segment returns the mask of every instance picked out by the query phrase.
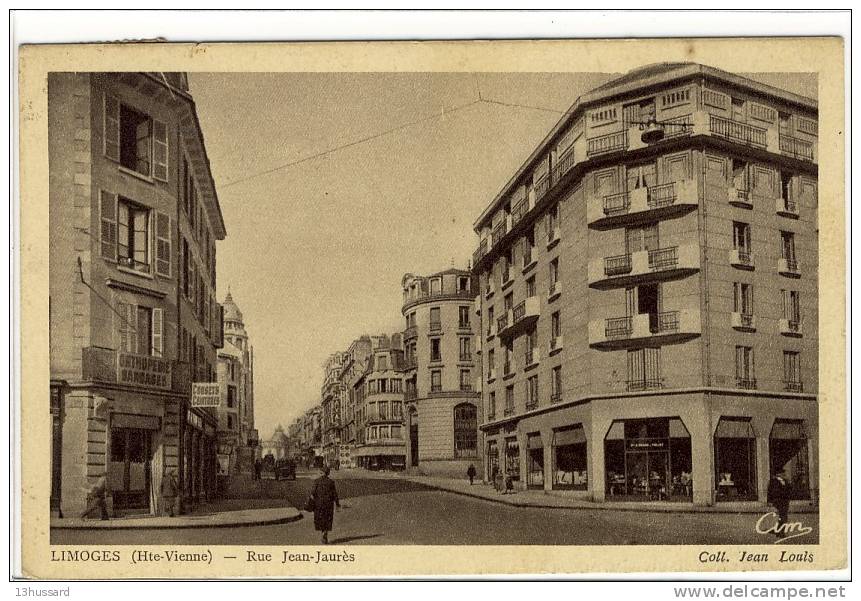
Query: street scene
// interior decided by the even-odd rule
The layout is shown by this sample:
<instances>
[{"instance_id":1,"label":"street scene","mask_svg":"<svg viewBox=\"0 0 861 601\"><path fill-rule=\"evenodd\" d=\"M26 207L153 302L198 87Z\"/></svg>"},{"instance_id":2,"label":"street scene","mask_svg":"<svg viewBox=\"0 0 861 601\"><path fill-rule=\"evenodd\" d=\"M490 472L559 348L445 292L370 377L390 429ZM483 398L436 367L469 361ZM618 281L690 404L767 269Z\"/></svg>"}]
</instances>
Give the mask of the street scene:
<instances>
[{"instance_id":1,"label":"street scene","mask_svg":"<svg viewBox=\"0 0 861 601\"><path fill-rule=\"evenodd\" d=\"M280 73L52 72L48 78L50 357L50 510L52 544L303 545L595 545L798 544L819 542L818 249L818 109L816 74L734 73L692 62L661 62L618 73Z\"/></svg>"}]
</instances>

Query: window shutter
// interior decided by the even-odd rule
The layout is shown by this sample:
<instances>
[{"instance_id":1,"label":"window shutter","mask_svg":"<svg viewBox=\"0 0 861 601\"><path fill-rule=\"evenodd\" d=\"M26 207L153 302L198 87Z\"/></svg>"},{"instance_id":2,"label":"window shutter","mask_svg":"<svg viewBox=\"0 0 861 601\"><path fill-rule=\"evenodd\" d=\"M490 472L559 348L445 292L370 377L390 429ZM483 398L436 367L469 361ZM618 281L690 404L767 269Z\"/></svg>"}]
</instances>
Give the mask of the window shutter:
<instances>
[{"instance_id":1,"label":"window shutter","mask_svg":"<svg viewBox=\"0 0 861 601\"><path fill-rule=\"evenodd\" d=\"M156 216L156 273L166 277L171 277L171 242L170 227L171 221L170 216L164 213L158 212Z\"/></svg>"},{"instance_id":2,"label":"window shutter","mask_svg":"<svg viewBox=\"0 0 861 601\"><path fill-rule=\"evenodd\" d=\"M153 124L153 178L166 182L168 179L168 142L167 127L165 123L154 119Z\"/></svg>"},{"instance_id":3,"label":"window shutter","mask_svg":"<svg viewBox=\"0 0 861 601\"><path fill-rule=\"evenodd\" d=\"M117 243L117 222L116 207L117 199L116 195L104 191L100 191L100 238L101 256L111 260L116 261Z\"/></svg>"},{"instance_id":4,"label":"window shutter","mask_svg":"<svg viewBox=\"0 0 861 601\"><path fill-rule=\"evenodd\" d=\"M104 153L107 158L116 162L120 161L120 102L114 97L105 92L103 106L103 147Z\"/></svg>"},{"instance_id":5,"label":"window shutter","mask_svg":"<svg viewBox=\"0 0 861 601\"><path fill-rule=\"evenodd\" d=\"M151 346L153 356L159 357L163 357L163 330L164 326L163 319L163 308L152 308L152 339Z\"/></svg>"}]
</instances>

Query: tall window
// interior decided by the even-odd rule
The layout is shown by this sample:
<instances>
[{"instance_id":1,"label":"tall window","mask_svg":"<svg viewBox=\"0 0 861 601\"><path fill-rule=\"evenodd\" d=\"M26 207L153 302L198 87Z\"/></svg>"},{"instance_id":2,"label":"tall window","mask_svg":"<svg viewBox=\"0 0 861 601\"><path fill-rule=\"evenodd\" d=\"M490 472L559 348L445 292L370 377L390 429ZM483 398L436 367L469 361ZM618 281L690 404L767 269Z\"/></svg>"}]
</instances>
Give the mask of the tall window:
<instances>
[{"instance_id":1,"label":"tall window","mask_svg":"<svg viewBox=\"0 0 861 601\"><path fill-rule=\"evenodd\" d=\"M459 328L464 329L468 329L470 326L470 307L466 306L459 306Z\"/></svg>"},{"instance_id":2,"label":"tall window","mask_svg":"<svg viewBox=\"0 0 861 601\"><path fill-rule=\"evenodd\" d=\"M510 385L506 387L505 408L505 414L508 415L514 413L514 386Z\"/></svg>"},{"instance_id":3,"label":"tall window","mask_svg":"<svg viewBox=\"0 0 861 601\"><path fill-rule=\"evenodd\" d=\"M749 256L751 249L751 230L749 224L740 222L733 222L733 239L734 249L745 253Z\"/></svg>"},{"instance_id":4,"label":"tall window","mask_svg":"<svg viewBox=\"0 0 861 601\"><path fill-rule=\"evenodd\" d=\"M782 290L783 298L783 313L784 319L788 320L791 324L799 324L801 319L800 314L800 294L798 291L788 290Z\"/></svg>"},{"instance_id":5,"label":"tall window","mask_svg":"<svg viewBox=\"0 0 861 601\"><path fill-rule=\"evenodd\" d=\"M733 183L734 188L740 191L748 192L750 188L749 167L747 162L739 159L732 159Z\"/></svg>"},{"instance_id":6,"label":"tall window","mask_svg":"<svg viewBox=\"0 0 861 601\"><path fill-rule=\"evenodd\" d=\"M527 409L537 407L538 403L538 375L530 376L526 383L526 405Z\"/></svg>"},{"instance_id":7,"label":"tall window","mask_svg":"<svg viewBox=\"0 0 861 601\"><path fill-rule=\"evenodd\" d=\"M124 198L120 198L118 202L118 259L121 265L146 273L150 273L149 233L150 211L147 209Z\"/></svg>"},{"instance_id":8,"label":"tall window","mask_svg":"<svg viewBox=\"0 0 861 601\"><path fill-rule=\"evenodd\" d=\"M559 206L557 202L548 212L546 224L547 226L547 234L548 244L555 241L559 235Z\"/></svg>"},{"instance_id":9,"label":"tall window","mask_svg":"<svg viewBox=\"0 0 861 601\"><path fill-rule=\"evenodd\" d=\"M551 289L555 286L559 279L559 261L558 257L552 260L549 264L549 281Z\"/></svg>"},{"instance_id":10,"label":"tall window","mask_svg":"<svg viewBox=\"0 0 861 601\"><path fill-rule=\"evenodd\" d=\"M469 369L461 369L460 372L460 391L472 391L471 373Z\"/></svg>"},{"instance_id":11,"label":"tall window","mask_svg":"<svg viewBox=\"0 0 861 601\"><path fill-rule=\"evenodd\" d=\"M738 387L743 388L756 388L756 383L754 369L754 361L753 348L746 346L736 346L736 378Z\"/></svg>"},{"instance_id":12,"label":"tall window","mask_svg":"<svg viewBox=\"0 0 861 601\"><path fill-rule=\"evenodd\" d=\"M495 391L491 391L489 395L488 402L488 418L493 419L496 414L496 396Z\"/></svg>"},{"instance_id":13,"label":"tall window","mask_svg":"<svg viewBox=\"0 0 861 601\"><path fill-rule=\"evenodd\" d=\"M535 283L536 281L534 275L526 280L526 298L532 297L536 295Z\"/></svg>"},{"instance_id":14,"label":"tall window","mask_svg":"<svg viewBox=\"0 0 861 601\"><path fill-rule=\"evenodd\" d=\"M459 276L458 279L458 292L469 292L470 288L470 278L465 276Z\"/></svg>"},{"instance_id":15,"label":"tall window","mask_svg":"<svg viewBox=\"0 0 861 601\"><path fill-rule=\"evenodd\" d=\"M476 407L470 404L465 403L456 406L454 409L454 445L455 457L461 458L466 457L473 457L477 455L477 412Z\"/></svg>"},{"instance_id":16,"label":"tall window","mask_svg":"<svg viewBox=\"0 0 861 601\"><path fill-rule=\"evenodd\" d=\"M653 223L647 225L636 227L630 227L626 229L626 254L630 254L641 251L651 251L659 249L658 223Z\"/></svg>"},{"instance_id":17,"label":"tall window","mask_svg":"<svg viewBox=\"0 0 861 601\"><path fill-rule=\"evenodd\" d=\"M163 309L146 307L122 302L118 302L116 307L119 339L119 348L121 352L159 357L163 356Z\"/></svg>"},{"instance_id":18,"label":"tall window","mask_svg":"<svg viewBox=\"0 0 861 601\"><path fill-rule=\"evenodd\" d=\"M495 352L493 348L488 351L488 377L490 377L491 373L495 368Z\"/></svg>"},{"instance_id":19,"label":"tall window","mask_svg":"<svg viewBox=\"0 0 861 601\"><path fill-rule=\"evenodd\" d=\"M120 105L120 162L122 166L147 176L151 175L152 131L152 121L150 117L125 105Z\"/></svg>"},{"instance_id":20,"label":"tall window","mask_svg":"<svg viewBox=\"0 0 861 601\"><path fill-rule=\"evenodd\" d=\"M787 260L791 267L795 264L796 258L794 233L792 232L780 231L781 241L781 258Z\"/></svg>"},{"instance_id":21,"label":"tall window","mask_svg":"<svg viewBox=\"0 0 861 601\"><path fill-rule=\"evenodd\" d=\"M561 315L560 311L555 311L551 316L551 339L554 340L558 338L561 334Z\"/></svg>"},{"instance_id":22,"label":"tall window","mask_svg":"<svg viewBox=\"0 0 861 601\"><path fill-rule=\"evenodd\" d=\"M534 231L530 230L524 237L522 242L523 254L523 259L522 263L524 268L532 263L534 248Z\"/></svg>"},{"instance_id":23,"label":"tall window","mask_svg":"<svg viewBox=\"0 0 861 601\"><path fill-rule=\"evenodd\" d=\"M434 307L430 309L430 323L429 321L431 331L438 331L441 329L440 308L438 307Z\"/></svg>"},{"instance_id":24,"label":"tall window","mask_svg":"<svg viewBox=\"0 0 861 601\"><path fill-rule=\"evenodd\" d=\"M652 161L651 163L629 166L626 171L627 173L627 191L631 191L635 189L653 186L657 184L656 173L656 164Z\"/></svg>"},{"instance_id":25,"label":"tall window","mask_svg":"<svg viewBox=\"0 0 861 601\"><path fill-rule=\"evenodd\" d=\"M551 376L551 402L559 402L562 397L562 366L557 366L553 368Z\"/></svg>"},{"instance_id":26,"label":"tall window","mask_svg":"<svg viewBox=\"0 0 861 601\"><path fill-rule=\"evenodd\" d=\"M441 370L431 370L431 392L441 392L442 388L441 380L442 372Z\"/></svg>"},{"instance_id":27,"label":"tall window","mask_svg":"<svg viewBox=\"0 0 861 601\"><path fill-rule=\"evenodd\" d=\"M227 407L232 409L235 405L236 387L232 385L227 385Z\"/></svg>"},{"instance_id":28,"label":"tall window","mask_svg":"<svg viewBox=\"0 0 861 601\"><path fill-rule=\"evenodd\" d=\"M487 332L488 336L492 331L492 329L495 325L494 314L494 307L488 307L488 327Z\"/></svg>"},{"instance_id":29,"label":"tall window","mask_svg":"<svg viewBox=\"0 0 861 601\"><path fill-rule=\"evenodd\" d=\"M461 361L469 361L472 359L471 350L471 339L468 337L461 337L459 340L459 357Z\"/></svg>"},{"instance_id":30,"label":"tall window","mask_svg":"<svg viewBox=\"0 0 861 601\"><path fill-rule=\"evenodd\" d=\"M734 312L748 316L753 314L753 290L751 284L737 282L733 284L734 288Z\"/></svg>"},{"instance_id":31,"label":"tall window","mask_svg":"<svg viewBox=\"0 0 861 601\"><path fill-rule=\"evenodd\" d=\"M783 359L784 383L787 389L791 391L801 392L800 354L795 351L783 351Z\"/></svg>"},{"instance_id":32,"label":"tall window","mask_svg":"<svg viewBox=\"0 0 861 601\"><path fill-rule=\"evenodd\" d=\"M430 354L432 362L437 362L441 361L441 339L437 338L432 338L430 341Z\"/></svg>"},{"instance_id":33,"label":"tall window","mask_svg":"<svg viewBox=\"0 0 861 601\"><path fill-rule=\"evenodd\" d=\"M434 278L430 280L430 293L435 296L441 292L441 288L442 282L441 278Z\"/></svg>"},{"instance_id":34,"label":"tall window","mask_svg":"<svg viewBox=\"0 0 861 601\"><path fill-rule=\"evenodd\" d=\"M662 387L662 381L660 373L660 348L644 348L628 351L627 363L628 381L628 391L639 391L658 388Z\"/></svg>"}]
</instances>

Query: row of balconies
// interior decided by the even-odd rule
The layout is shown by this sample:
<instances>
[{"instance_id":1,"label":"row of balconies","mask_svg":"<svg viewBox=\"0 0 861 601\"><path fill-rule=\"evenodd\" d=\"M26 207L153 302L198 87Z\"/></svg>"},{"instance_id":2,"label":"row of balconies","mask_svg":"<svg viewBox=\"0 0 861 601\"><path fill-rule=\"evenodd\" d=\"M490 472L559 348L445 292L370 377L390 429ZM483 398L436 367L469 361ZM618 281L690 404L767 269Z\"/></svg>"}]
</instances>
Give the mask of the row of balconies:
<instances>
[{"instance_id":1,"label":"row of balconies","mask_svg":"<svg viewBox=\"0 0 861 601\"><path fill-rule=\"evenodd\" d=\"M780 132L700 111L690 115L670 120L660 125L664 128L664 140L693 134L714 136L752 147L810 162L816 162L816 143ZM639 218L657 219L662 214L672 214L698 204L696 185L693 180L684 180L617 194L591 199L587 206L589 227L614 227L613 223ZM542 196L560 181L565 174L576 164L574 146L552 167L550 175L536 182L529 194L514 203L512 211L491 230L489 239L483 238L473 256L473 265L477 264L495 246L501 242L512 227L537 205ZM586 158L638 149L647 146L642 142L638 126L633 125L626 129L586 140ZM792 200L782 200L779 212L797 216L797 208ZM746 191L731 191L730 196L750 196Z\"/></svg>"}]
</instances>

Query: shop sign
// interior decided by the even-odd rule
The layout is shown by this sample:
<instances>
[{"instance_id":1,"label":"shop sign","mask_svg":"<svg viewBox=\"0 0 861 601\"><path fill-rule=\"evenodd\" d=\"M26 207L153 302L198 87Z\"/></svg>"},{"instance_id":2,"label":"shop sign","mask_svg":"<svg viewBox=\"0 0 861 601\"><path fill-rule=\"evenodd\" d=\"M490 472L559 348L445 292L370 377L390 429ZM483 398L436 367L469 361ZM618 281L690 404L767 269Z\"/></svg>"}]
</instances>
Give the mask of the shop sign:
<instances>
[{"instance_id":1,"label":"shop sign","mask_svg":"<svg viewBox=\"0 0 861 601\"><path fill-rule=\"evenodd\" d=\"M117 383L164 390L171 390L171 365L169 361L158 357L140 355L125 353L117 353Z\"/></svg>"},{"instance_id":2,"label":"shop sign","mask_svg":"<svg viewBox=\"0 0 861 601\"><path fill-rule=\"evenodd\" d=\"M187 415L187 423L193 427L202 431L203 427L203 421L202 417L188 410Z\"/></svg>"},{"instance_id":3,"label":"shop sign","mask_svg":"<svg viewBox=\"0 0 861 601\"><path fill-rule=\"evenodd\" d=\"M632 451L667 450L667 439L626 439L626 448L628 451Z\"/></svg>"},{"instance_id":4,"label":"shop sign","mask_svg":"<svg viewBox=\"0 0 861 601\"><path fill-rule=\"evenodd\" d=\"M192 383L192 390L191 407L218 407L220 404L220 385L216 382L205 382L203 383Z\"/></svg>"}]
</instances>

